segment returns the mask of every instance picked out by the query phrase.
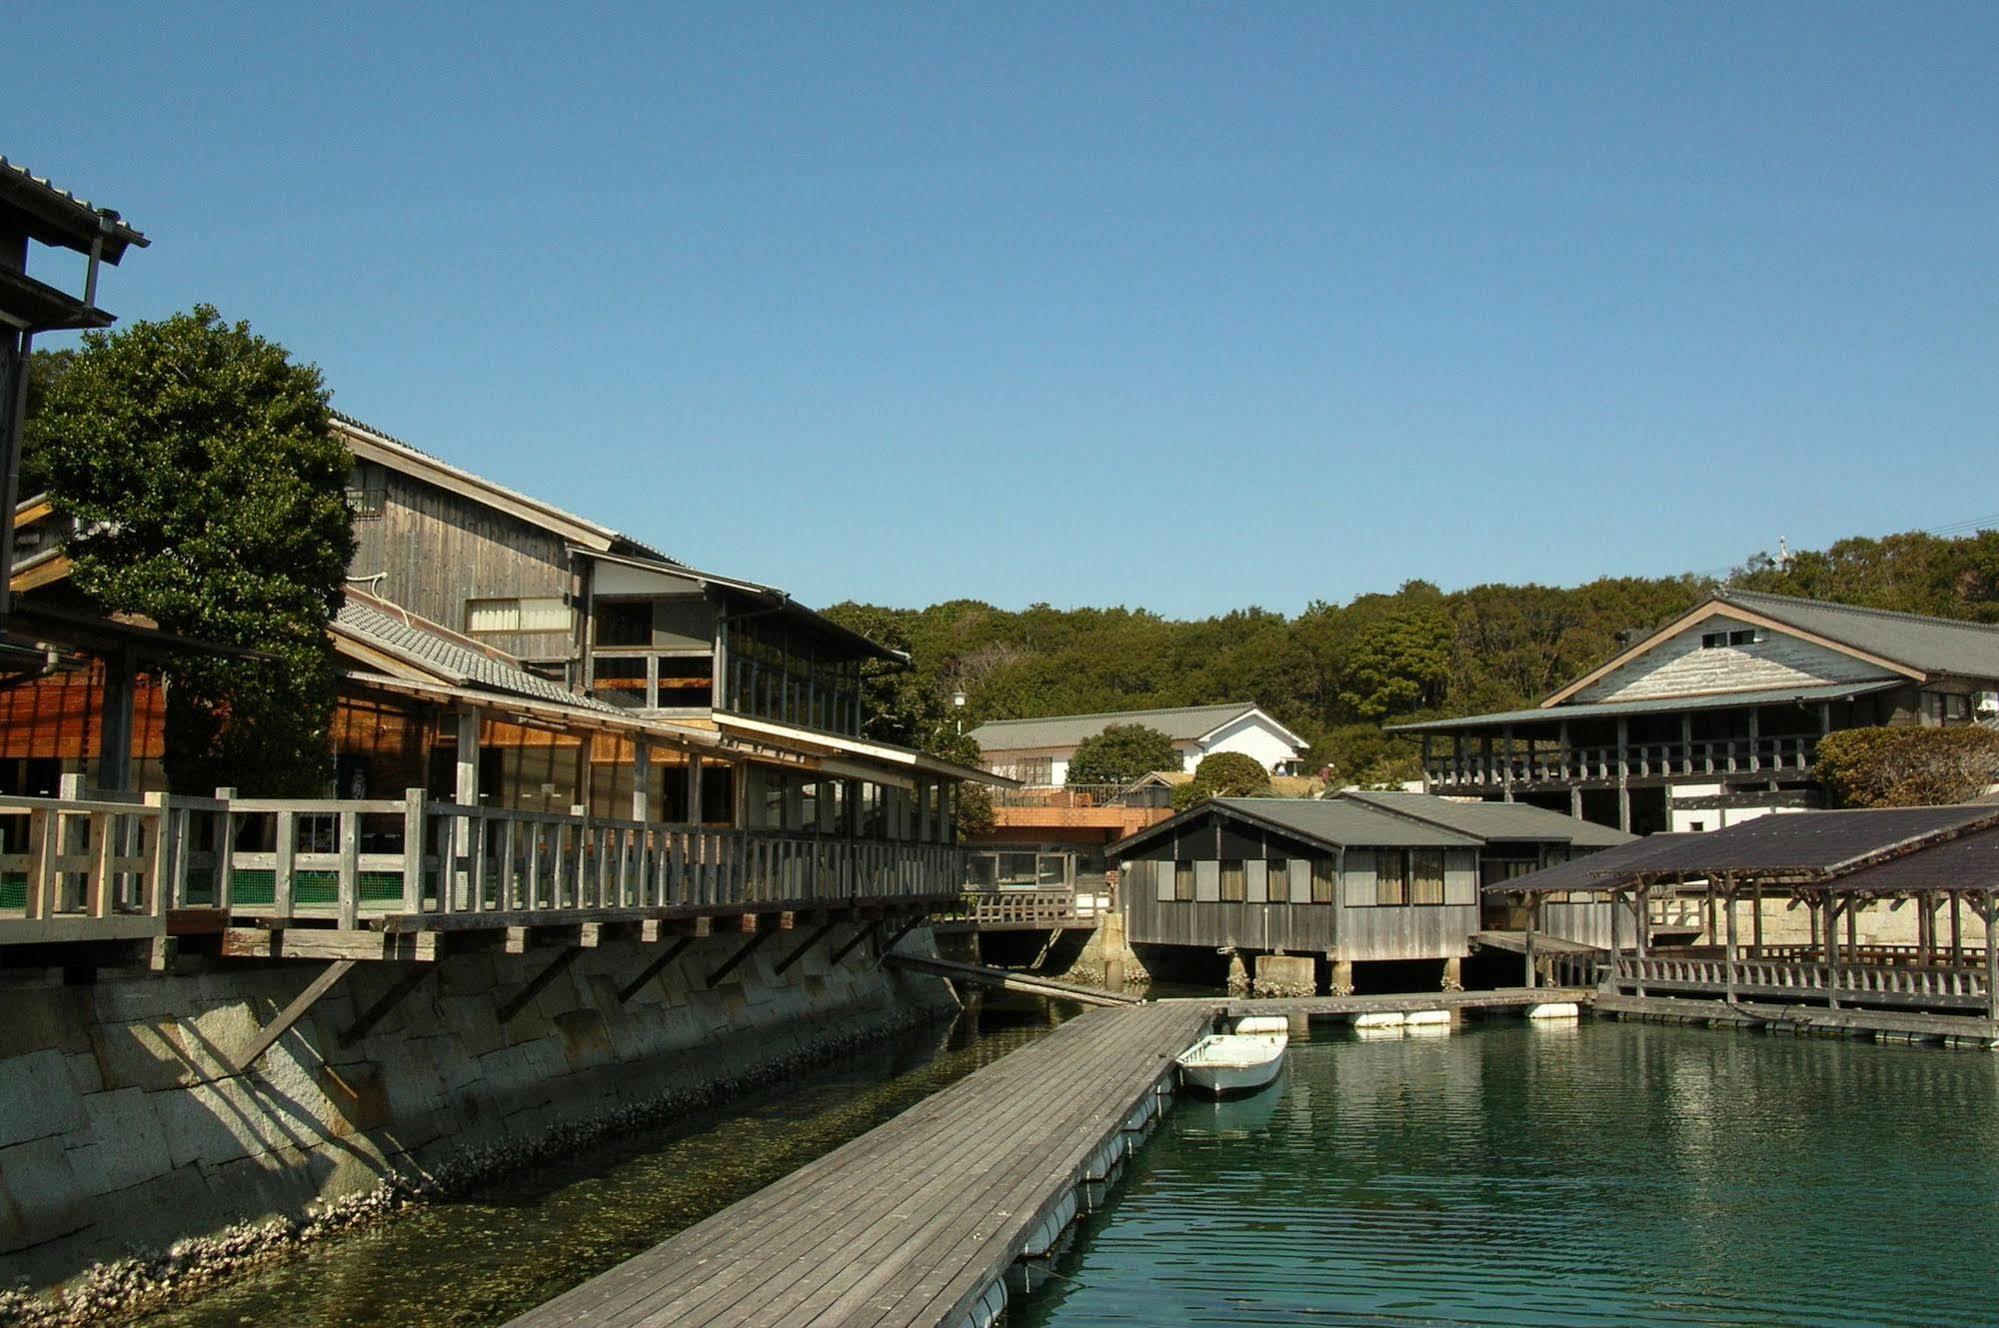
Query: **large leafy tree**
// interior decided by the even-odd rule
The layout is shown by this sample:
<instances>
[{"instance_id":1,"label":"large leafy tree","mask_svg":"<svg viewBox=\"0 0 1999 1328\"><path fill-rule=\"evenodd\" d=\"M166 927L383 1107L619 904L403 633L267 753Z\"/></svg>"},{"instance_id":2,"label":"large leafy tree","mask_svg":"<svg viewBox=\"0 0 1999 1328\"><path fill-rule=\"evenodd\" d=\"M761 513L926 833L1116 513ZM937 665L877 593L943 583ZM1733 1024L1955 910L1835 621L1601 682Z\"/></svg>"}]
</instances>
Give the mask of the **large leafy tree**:
<instances>
[{"instance_id":1,"label":"large leafy tree","mask_svg":"<svg viewBox=\"0 0 1999 1328\"><path fill-rule=\"evenodd\" d=\"M315 367L294 363L283 348L203 305L188 313L85 337L85 345L41 396L28 434L58 509L76 519L68 545L76 586L108 610L146 615L168 632L253 653L182 652L169 663L166 714L168 779L174 789L200 793L224 784L267 795L309 795L322 791L330 775L329 732L335 685L325 626L338 606L353 542L344 490L352 459L331 430L327 392Z\"/></svg>"},{"instance_id":2,"label":"large leafy tree","mask_svg":"<svg viewBox=\"0 0 1999 1328\"><path fill-rule=\"evenodd\" d=\"M1167 734L1140 724L1113 724L1079 744L1068 764L1066 779L1069 784L1129 784L1154 771L1181 769L1182 757Z\"/></svg>"}]
</instances>

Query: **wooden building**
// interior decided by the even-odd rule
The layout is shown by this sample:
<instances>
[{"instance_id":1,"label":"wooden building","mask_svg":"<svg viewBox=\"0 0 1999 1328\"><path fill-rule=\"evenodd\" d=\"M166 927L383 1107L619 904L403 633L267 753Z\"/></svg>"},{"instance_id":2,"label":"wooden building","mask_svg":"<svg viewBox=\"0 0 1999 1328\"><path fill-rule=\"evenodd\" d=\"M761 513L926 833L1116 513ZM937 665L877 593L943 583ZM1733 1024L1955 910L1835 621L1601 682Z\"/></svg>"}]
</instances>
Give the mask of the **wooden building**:
<instances>
[{"instance_id":1,"label":"wooden building","mask_svg":"<svg viewBox=\"0 0 1999 1328\"><path fill-rule=\"evenodd\" d=\"M1422 741L1425 789L1440 794L1536 804L1638 833L1711 831L1770 811L1806 809L1823 802L1813 772L1817 743L1826 732L1874 725L1963 725L1999 717L1999 627L1765 594L1725 590L1547 698L1535 708L1391 726Z\"/></svg>"},{"instance_id":2,"label":"wooden building","mask_svg":"<svg viewBox=\"0 0 1999 1328\"><path fill-rule=\"evenodd\" d=\"M1501 872L1517 862L1542 863L1599 847L1602 835L1567 818L1526 807L1487 809L1413 795L1345 795L1331 799L1216 799L1196 806L1111 847L1121 866L1121 896L1132 943L1324 956L1335 995L1353 990L1354 964L1440 960L1444 985L1457 984L1460 961L1481 929L1480 890L1485 867Z\"/></svg>"}]
</instances>

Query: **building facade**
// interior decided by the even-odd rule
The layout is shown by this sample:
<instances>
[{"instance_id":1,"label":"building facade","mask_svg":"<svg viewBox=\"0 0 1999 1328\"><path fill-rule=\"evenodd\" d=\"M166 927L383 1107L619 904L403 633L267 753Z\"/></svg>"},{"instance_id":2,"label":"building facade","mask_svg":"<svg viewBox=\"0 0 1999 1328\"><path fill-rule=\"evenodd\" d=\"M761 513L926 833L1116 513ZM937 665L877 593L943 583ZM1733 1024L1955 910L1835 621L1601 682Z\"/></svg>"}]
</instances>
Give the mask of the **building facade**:
<instances>
[{"instance_id":1,"label":"building facade","mask_svg":"<svg viewBox=\"0 0 1999 1328\"><path fill-rule=\"evenodd\" d=\"M1293 774L1307 746L1303 739L1280 724L1253 703L1238 703L986 722L973 731L987 768L1030 787L1059 787L1068 784L1068 765L1079 745L1115 725L1138 725L1164 733L1180 755L1182 769L1192 770L1204 756L1222 752L1244 753L1275 774Z\"/></svg>"},{"instance_id":2,"label":"building facade","mask_svg":"<svg viewBox=\"0 0 1999 1328\"><path fill-rule=\"evenodd\" d=\"M1764 594L1727 590L1528 709L1393 726L1423 743L1424 788L1433 793L1539 805L1638 833L1711 831L1765 813L1823 805L1813 768L1818 741L1828 732L1875 725L1961 725L1999 718L1999 627Z\"/></svg>"}]
</instances>

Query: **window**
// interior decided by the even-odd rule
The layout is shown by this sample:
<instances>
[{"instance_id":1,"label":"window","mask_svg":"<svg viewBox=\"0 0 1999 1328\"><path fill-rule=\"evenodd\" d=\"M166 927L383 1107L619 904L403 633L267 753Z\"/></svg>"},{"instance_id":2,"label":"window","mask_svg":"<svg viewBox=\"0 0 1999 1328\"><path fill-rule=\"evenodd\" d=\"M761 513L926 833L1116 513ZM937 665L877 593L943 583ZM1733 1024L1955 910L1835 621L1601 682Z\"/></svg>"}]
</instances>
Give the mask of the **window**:
<instances>
[{"instance_id":1,"label":"window","mask_svg":"<svg viewBox=\"0 0 1999 1328\"><path fill-rule=\"evenodd\" d=\"M386 503L386 481L383 467L375 463L361 463L356 466L350 474L345 491L346 500L354 520L377 520L382 518Z\"/></svg>"},{"instance_id":2,"label":"window","mask_svg":"<svg viewBox=\"0 0 1999 1328\"><path fill-rule=\"evenodd\" d=\"M1337 861L1330 859L1317 859L1311 863L1311 899L1314 904L1334 904L1337 878Z\"/></svg>"},{"instance_id":3,"label":"window","mask_svg":"<svg viewBox=\"0 0 1999 1328\"><path fill-rule=\"evenodd\" d=\"M1288 899L1289 887L1289 860L1280 856L1266 859L1266 899L1271 902L1283 902Z\"/></svg>"},{"instance_id":4,"label":"window","mask_svg":"<svg viewBox=\"0 0 1999 1328\"><path fill-rule=\"evenodd\" d=\"M652 644L652 607L650 601L600 601L595 604L594 644L599 647L648 646Z\"/></svg>"},{"instance_id":5,"label":"window","mask_svg":"<svg viewBox=\"0 0 1999 1328\"><path fill-rule=\"evenodd\" d=\"M1220 898L1222 902L1242 903L1246 901L1246 872L1243 860L1223 860L1220 864Z\"/></svg>"},{"instance_id":6,"label":"window","mask_svg":"<svg viewBox=\"0 0 1999 1328\"><path fill-rule=\"evenodd\" d=\"M1445 901L1445 854L1439 850L1417 850L1411 854L1411 873L1409 903L1416 905L1442 905Z\"/></svg>"},{"instance_id":7,"label":"window","mask_svg":"<svg viewBox=\"0 0 1999 1328\"><path fill-rule=\"evenodd\" d=\"M466 604L466 631L471 634L568 632L570 625L569 610L562 597L547 597L469 599Z\"/></svg>"},{"instance_id":8,"label":"window","mask_svg":"<svg viewBox=\"0 0 1999 1328\"><path fill-rule=\"evenodd\" d=\"M1193 901L1195 894L1195 871L1193 861L1177 861L1173 864L1174 878L1174 900L1184 902Z\"/></svg>"},{"instance_id":9,"label":"window","mask_svg":"<svg viewBox=\"0 0 1999 1328\"><path fill-rule=\"evenodd\" d=\"M1400 906L1408 903L1408 852L1400 850L1378 850L1376 854L1376 890L1375 905L1380 906Z\"/></svg>"},{"instance_id":10,"label":"window","mask_svg":"<svg viewBox=\"0 0 1999 1328\"><path fill-rule=\"evenodd\" d=\"M1709 649L1754 644L1761 638L1757 629L1732 629L1732 630L1704 633L1701 639L1702 649Z\"/></svg>"}]
</instances>

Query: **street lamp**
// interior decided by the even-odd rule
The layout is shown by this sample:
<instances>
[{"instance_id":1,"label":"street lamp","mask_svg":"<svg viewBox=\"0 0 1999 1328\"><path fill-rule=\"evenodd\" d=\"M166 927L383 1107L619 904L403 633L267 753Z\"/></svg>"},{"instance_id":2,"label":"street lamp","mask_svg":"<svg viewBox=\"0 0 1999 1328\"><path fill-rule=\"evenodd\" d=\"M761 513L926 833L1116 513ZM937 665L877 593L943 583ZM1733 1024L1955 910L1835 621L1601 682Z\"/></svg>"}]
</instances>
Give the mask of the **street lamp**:
<instances>
[{"instance_id":1,"label":"street lamp","mask_svg":"<svg viewBox=\"0 0 1999 1328\"><path fill-rule=\"evenodd\" d=\"M957 715L956 722L956 732L962 736L962 711L966 704L967 698L963 690L959 689L953 692L951 702Z\"/></svg>"}]
</instances>

